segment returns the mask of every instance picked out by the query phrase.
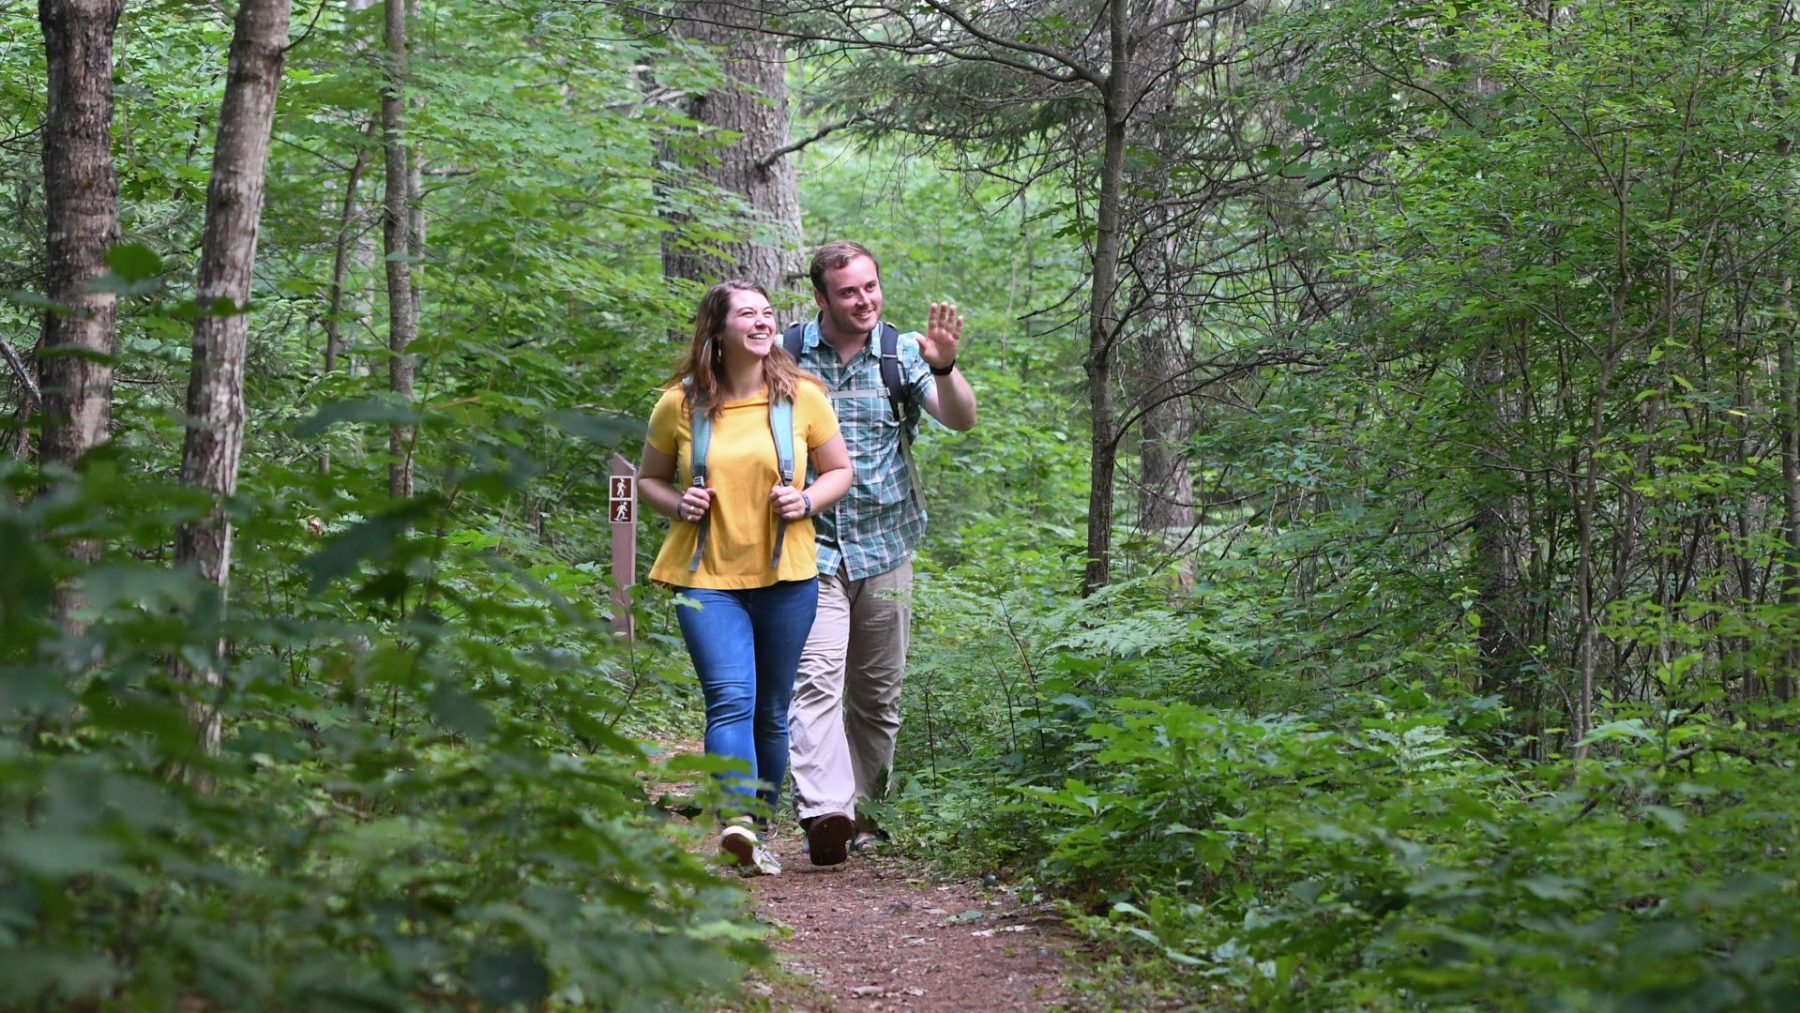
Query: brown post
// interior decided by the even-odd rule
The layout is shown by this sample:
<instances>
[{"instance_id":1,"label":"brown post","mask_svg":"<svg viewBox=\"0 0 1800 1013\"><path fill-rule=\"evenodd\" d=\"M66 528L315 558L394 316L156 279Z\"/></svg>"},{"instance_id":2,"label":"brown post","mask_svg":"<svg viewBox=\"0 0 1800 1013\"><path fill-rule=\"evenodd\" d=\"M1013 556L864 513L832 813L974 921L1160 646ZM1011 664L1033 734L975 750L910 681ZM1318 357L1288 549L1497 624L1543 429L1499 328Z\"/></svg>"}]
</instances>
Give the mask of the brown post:
<instances>
[{"instance_id":1,"label":"brown post","mask_svg":"<svg viewBox=\"0 0 1800 1013\"><path fill-rule=\"evenodd\" d=\"M635 582L636 550L636 470L628 460L616 453L612 457L612 466L609 481L609 513L612 536L612 567L613 587L611 597L613 608L612 630L630 639L634 637L630 590Z\"/></svg>"}]
</instances>

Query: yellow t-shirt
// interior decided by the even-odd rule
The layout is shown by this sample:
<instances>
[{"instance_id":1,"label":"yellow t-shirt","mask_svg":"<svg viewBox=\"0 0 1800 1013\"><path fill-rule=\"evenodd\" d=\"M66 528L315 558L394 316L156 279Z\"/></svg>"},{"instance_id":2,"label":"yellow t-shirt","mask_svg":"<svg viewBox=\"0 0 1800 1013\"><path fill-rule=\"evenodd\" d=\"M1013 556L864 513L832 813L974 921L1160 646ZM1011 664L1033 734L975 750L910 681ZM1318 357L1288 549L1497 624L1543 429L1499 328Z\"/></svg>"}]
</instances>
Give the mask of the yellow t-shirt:
<instances>
[{"instance_id":1,"label":"yellow t-shirt","mask_svg":"<svg viewBox=\"0 0 1800 1013\"><path fill-rule=\"evenodd\" d=\"M778 458L770 429L767 391L754 398L726 403L713 428L707 458L708 484L713 493L708 537L698 571L689 572L699 528L698 523L675 520L650 572L650 580L675 586L720 589L752 588L817 576L817 553L812 519L788 522L778 571L770 566L779 518L768 498L777 480ZM666 390L652 411L647 442L656 449L677 459L677 488L691 480L691 425L682 387ZM838 434L838 423L825 393L813 382L802 380L797 384L793 411L795 464L803 487L809 451L822 445Z\"/></svg>"}]
</instances>

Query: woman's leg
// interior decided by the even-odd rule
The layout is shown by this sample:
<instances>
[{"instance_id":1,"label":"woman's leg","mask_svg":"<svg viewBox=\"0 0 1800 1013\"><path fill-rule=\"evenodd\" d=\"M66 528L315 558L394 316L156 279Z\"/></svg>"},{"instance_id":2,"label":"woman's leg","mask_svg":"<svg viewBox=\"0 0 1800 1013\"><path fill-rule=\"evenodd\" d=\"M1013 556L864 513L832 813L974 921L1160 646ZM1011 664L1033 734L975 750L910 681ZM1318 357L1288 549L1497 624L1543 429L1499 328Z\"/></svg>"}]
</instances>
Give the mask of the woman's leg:
<instances>
[{"instance_id":1,"label":"woman's leg","mask_svg":"<svg viewBox=\"0 0 1800 1013\"><path fill-rule=\"evenodd\" d=\"M760 794L773 812L787 771L789 743L788 720L796 669L815 615L818 599L817 579L778 583L755 591L750 611L755 641L756 688L754 738L759 778L773 787Z\"/></svg>"},{"instance_id":2,"label":"woman's leg","mask_svg":"<svg viewBox=\"0 0 1800 1013\"><path fill-rule=\"evenodd\" d=\"M677 605L678 622L703 692L706 710L705 753L742 761L748 766L748 778L735 774L726 781L731 791L743 795L755 795L759 751L752 726L758 697L752 619L742 592L685 588L681 593L702 606Z\"/></svg>"}]
</instances>

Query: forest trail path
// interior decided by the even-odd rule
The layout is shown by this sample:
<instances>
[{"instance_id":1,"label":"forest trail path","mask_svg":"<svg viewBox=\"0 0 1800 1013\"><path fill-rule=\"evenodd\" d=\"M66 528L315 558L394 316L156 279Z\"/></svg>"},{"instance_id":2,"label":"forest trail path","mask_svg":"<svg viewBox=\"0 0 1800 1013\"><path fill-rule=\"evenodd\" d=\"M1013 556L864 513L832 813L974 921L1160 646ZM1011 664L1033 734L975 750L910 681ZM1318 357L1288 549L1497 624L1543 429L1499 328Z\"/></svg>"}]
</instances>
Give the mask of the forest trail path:
<instances>
[{"instance_id":1,"label":"forest trail path","mask_svg":"<svg viewBox=\"0 0 1800 1013\"><path fill-rule=\"evenodd\" d=\"M1062 982L1066 951L1073 945L1060 920L1044 911L1022 908L1007 891L975 880L945 880L932 874L926 864L892 849L852 854L846 863L833 867L814 867L802 849L803 838L787 809L767 842L783 866L781 874L741 880L754 901L758 918L773 929L768 938L784 973L750 981L750 993L773 1009L857 1013L896 1011L1030 1011L1063 1008L1071 999ZM702 753L699 742L657 742L656 755ZM692 783L663 783L657 789L675 798L692 793Z\"/></svg>"},{"instance_id":2,"label":"forest trail path","mask_svg":"<svg viewBox=\"0 0 1800 1013\"><path fill-rule=\"evenodd\" d=\"M934 880L922 864L897 853L853 854L843 866L815 868L801 849L802 837L791 829L773 835L772 845L782 865L782 874L745 880L761 918L777 929L770 942L792 979L769 986L769 1000L778 1008L857 1011L1039 1010L1058 1007L1069 1001L1061 982L1062 955L1071 943L1048 914L1021 909L1007 893L976 881Z\"/></svg>"}]
</instances>

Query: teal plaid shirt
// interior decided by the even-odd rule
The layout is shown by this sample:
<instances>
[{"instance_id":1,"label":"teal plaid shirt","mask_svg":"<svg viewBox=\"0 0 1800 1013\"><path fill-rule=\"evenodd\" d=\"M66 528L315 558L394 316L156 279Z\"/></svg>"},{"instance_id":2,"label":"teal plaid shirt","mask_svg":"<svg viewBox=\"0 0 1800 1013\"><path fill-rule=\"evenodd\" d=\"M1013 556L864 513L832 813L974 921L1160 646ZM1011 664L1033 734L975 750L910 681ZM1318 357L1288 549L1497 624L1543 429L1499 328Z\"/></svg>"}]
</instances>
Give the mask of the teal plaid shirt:
<instances>
[{"instance_id":1,"label":"teal plaid shirt","mask_svg":"<svg viewBox=\"0 0 1800 1013\"><path fill-rule=\"evenodd\" d=\"M845 498L815 518L820 574L835 574L842 564L848 580L859 580L894 569L908 560L923 536L927 518L903 453L901 425L896 421L880 374L878 341L872 339L846 363L822 336L815 318L806 324L798 364L824 381L855 471L855 481ZM917 399L922 420L925 397L936 384L918 349L918 333L901 333L897 348L902 380L911 398Z\"/></svg>"}]
</instances>

